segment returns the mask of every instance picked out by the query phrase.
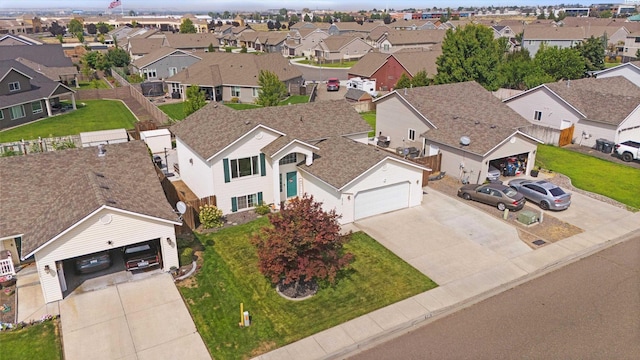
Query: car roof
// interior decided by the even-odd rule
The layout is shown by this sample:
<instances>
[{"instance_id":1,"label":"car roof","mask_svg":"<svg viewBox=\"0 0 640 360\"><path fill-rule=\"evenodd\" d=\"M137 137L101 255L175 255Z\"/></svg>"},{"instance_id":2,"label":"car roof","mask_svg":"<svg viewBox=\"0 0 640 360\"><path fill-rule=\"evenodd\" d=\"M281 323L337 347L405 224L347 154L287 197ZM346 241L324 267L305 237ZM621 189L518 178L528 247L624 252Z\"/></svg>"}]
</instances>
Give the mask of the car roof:
<instances>
[{"instance_id":1,"label":"car roof","mask_svg":"<svg viewBox=\"0 0 640 360\"><path fill-rule=\"evenodd\" d=\"M329 78L328 81L339 81L339 79L337 78Z\"/></svg>"},{"instance_id":2,"label":"car roof","mask_svg":"<svg viewBox=\"0 0 640 360\"><path fill-rule=\"evenodd\" d=\"M503 184L497 183L489 183L481 185L483 186L498 190L502 191L503 190L507 188L509 188L509 186Z\"/></svg>"},{"instance_id":3,"label":"car roof","mask_svg":"<svg viewBox=\"0 0 640 360\"><path fill-rule=\"evenodd\" d=\"M559 187L557 185L546 180L540 180L535 182L534 183L546 189L551 189Z\"/></svg>"}]
</instances>

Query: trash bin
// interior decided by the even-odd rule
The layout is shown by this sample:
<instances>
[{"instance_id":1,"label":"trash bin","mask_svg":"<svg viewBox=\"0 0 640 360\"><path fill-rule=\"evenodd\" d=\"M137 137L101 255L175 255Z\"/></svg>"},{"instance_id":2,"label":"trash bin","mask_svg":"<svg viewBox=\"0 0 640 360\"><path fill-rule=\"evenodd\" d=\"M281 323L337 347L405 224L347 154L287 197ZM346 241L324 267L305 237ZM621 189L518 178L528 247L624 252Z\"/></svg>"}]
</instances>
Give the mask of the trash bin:
<instances>
[{"instance_id":1,"label":"trash bin","mask_svg":"<svg viewBox=\"0 0 640 360\"><path fill-rule=\"evenodd\" d=\"M598 151L602 151L603 149L604 141L607 141L604 139L596 139L596 150Z\"/></svg>"},{"instance_id":2,"label":"trash bin","mask_svg":"<svg viewBox=\"0 0 640 360\"><path fill-rule=\"evenodd\" d=\"M602 152L608 154L610 154L612 151L615 145L615 143L611 141L605 140L603 143Z\"/></svg>"},{"instance_id":3,"label":"trash bin","mask_svg":"<svg viewBox=\"0 0 640 360\"><path fill-rule=\"evenodd\" d=\"M153 160L156 166L161 169L162 167L162 160L160 156L156 155L153 158Z\"/></svg>"}]
</instances>

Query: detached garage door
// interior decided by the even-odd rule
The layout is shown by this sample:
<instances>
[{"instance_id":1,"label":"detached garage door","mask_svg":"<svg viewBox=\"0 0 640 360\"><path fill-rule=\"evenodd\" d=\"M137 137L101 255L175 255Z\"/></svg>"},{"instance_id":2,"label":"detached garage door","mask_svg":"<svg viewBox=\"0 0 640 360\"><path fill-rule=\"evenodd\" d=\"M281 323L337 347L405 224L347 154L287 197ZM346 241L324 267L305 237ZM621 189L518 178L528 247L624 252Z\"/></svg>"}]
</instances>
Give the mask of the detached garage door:
<instances>
[{"instance_id":1,"label":"detached garage door","mask_svg":"<svg viewBox=\"0 0 640 360\"><path fill-rule=\"evenodd\" d=\"M355 220L408 207L409 203L410 184L407 182L390 185L384 187L368 190L357 193L355 200Z\"/></svg>"}]
</instances>

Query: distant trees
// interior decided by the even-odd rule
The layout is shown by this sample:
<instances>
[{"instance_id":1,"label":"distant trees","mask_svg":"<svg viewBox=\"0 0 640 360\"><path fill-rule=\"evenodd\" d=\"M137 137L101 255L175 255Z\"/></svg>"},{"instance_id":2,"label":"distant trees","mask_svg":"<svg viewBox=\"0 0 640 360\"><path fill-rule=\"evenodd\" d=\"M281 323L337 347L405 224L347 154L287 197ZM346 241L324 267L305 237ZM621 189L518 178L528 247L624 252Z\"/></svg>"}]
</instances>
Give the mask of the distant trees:
<instances>
[{"instance_id":1,"label":"distant trees","mask_svg":"<svg viewBox=\"0 0 640 360\"><path fill-rule=\"evenodd\" d=\"M86 29L87 33L91 35L96 35L98 31L96 25L92 23L88 24L87 23Z\"/></svg>"},{"instance_id":2,"label":"distant trees","mask_svg":"<svg viewBox=\"0 0 640 360\"><path fill-rule=\"evenodd\" d=\"M64 35L66 32L66 28L58 24L57 21L53 21L49 27L49 31L53 36Z\"/></svg>"},{"instance_id":3,"label":"distant trees","mask_svg":"<svg viewBox=\"0 0 640 360\"><path fill-rule=\"evenodd\" d=\"M100 23L96 24L98 30L101 34L105 34L109 32L110 30L110 26L103 22L98 22Z\"/></svg>"},{"instance_id":4,"label":"distant trees","mask_svg":"<svg viewBox=\"0 0 640 360\"><path fill-rule=\"evenodd\" d=\"M75 35L79 33L83 33L83 27L82 23L78 20L77 19L73 19L69 22L68 27L68 31L73 34Z\"/></svg>"}]
</instances>

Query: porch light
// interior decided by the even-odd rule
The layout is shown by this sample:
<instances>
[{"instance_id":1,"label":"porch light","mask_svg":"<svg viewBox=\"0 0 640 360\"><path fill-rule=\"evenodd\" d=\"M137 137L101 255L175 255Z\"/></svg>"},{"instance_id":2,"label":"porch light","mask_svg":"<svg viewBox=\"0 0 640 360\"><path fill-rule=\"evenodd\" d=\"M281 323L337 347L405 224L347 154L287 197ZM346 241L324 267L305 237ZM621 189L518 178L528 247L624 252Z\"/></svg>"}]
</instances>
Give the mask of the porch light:
<instances>
[{"instance_id":1,"label":"porch light","mask_svg":"<svg viewBox=\"0 0 640 360\"><path fill-rule=\"evenodd\" d=\"M45 273L49 274L51 270L49 265L45 265L44 269Z\"/></svg>"},{"instance_id":2,"label":"porch light","mask_svg":"<svg viewBox=\"0 0 640 360\"><path fill-rule=\"evenodd\" d=\"M172 244L172 239L168 237L166 238L167 244L171 246Z\"/></svg>"}]
</instances>

